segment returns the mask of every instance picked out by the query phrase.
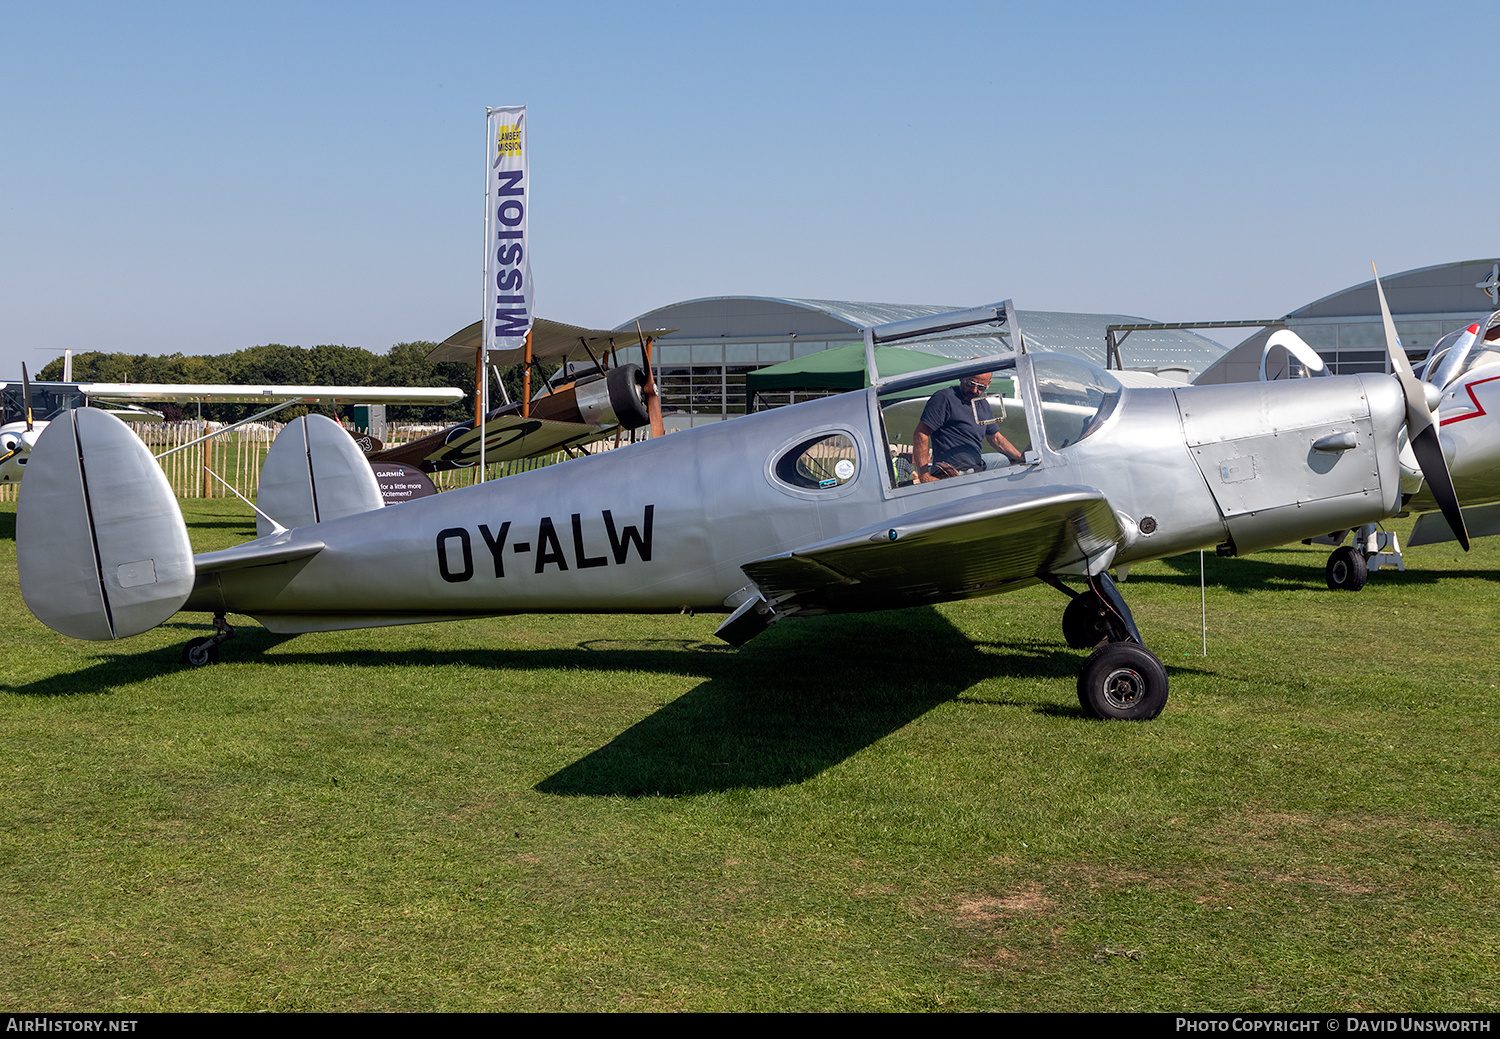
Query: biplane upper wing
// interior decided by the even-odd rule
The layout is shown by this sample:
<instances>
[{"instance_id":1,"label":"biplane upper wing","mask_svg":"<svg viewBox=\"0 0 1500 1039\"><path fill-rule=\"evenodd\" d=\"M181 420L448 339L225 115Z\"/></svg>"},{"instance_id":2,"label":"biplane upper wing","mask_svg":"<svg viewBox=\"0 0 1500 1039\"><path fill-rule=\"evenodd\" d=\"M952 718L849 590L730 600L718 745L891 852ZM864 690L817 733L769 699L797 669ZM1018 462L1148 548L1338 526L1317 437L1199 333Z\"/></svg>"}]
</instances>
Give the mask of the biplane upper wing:
<instances>
[{"instance_id":1,"label":"biplane upper wing","mask_svg":"<svg viewBox=\"0 0 1500 1039\"><path fill-rule=\"evenodd\" d=\"M1031 584L1052 573L1095 574L1108 567L1121 540L1121 527L1101 491L1086 487L1058 486L1040 494L1033 491L1004 490L911 512L898 520L869 527L742 566L778 614L884 609L987 595Z\"/></svg>"},{"instance_id":2,"label":"biplane upper wing","mask_svg":"<svg viewBox=\"0 0 1500 1039\"><path fill-rule=\"evenodd\" d=\"M532 356L535 360L554 362L600 357L611 349L633 346L638 343L638 331L634 328L619 330L591 329L542 318L535 318L532 331ZM482 322L477 321L455 333L428 353L427 360L434 362L459 362L472 364L482 340ZM504 364L521 363L523 350L496 351L492 351L492 360ZM649 338L660 338L676 329L641 329L639 333Z\"/></svg>"}]
</instances>

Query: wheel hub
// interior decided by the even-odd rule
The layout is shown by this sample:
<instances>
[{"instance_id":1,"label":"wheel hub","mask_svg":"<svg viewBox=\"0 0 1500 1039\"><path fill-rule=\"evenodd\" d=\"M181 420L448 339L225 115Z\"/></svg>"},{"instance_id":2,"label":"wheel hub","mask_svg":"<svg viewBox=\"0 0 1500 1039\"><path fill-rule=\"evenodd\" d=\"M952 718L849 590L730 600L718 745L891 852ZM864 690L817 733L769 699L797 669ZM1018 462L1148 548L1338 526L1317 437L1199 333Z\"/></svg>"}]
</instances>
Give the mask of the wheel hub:
<instances>
[{"instance_id":1,"label":"wheel hub","mask_svg":"<svg viewBox=\"0 0 1500 1039\"><path fill-rule=\"evenodd\" d=\"M1117 668L1108 674L1104 682L1104 697L1113 706L1119 709L1129 709L1143 693L1145 688L1145 680L1139 672L1131 668Z\"/></svg>"}]
</instances>

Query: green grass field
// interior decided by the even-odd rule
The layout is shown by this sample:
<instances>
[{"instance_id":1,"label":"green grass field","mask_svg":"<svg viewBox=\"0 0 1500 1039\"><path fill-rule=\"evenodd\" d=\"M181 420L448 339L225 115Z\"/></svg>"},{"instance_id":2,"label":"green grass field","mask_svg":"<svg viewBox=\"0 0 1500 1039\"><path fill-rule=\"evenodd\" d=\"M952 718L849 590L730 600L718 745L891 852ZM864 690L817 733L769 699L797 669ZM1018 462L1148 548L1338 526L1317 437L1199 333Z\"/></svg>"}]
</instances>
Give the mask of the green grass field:
<instances>
[{"instance_id":1,"label":"green grass field","mask_svg":"<svg viewBox=\"0 0 1500 1039\"><path fill-rule=\"evenodd\" d=\"M182 619L120 644L79 643L50 633L26 612L15 581L14 504L0 506L0 641L0 1003L17 1010L1388 1010L1500 1010L1496 613L1500 603L1500 543L1414 549L1409 573L1382 572L1357 596L1324 590L1323 550L1299 547L1208 563L1209 656L1200 656L1198 556L1138 567L1122 587L1145 636L1171 672L1171 703L1155 723L1110 725L1083 718L1073 688L1083 654L1061 643L1061 597L1047 588L931 610L785 622L737 652L710 639L717 616L537 616L276 639L246 620L218 666L190 672L178 664L181 644L207 627ZM184 502L200 551L251 537L249 511L234 501Z\"/></svg>"}]
</instances>

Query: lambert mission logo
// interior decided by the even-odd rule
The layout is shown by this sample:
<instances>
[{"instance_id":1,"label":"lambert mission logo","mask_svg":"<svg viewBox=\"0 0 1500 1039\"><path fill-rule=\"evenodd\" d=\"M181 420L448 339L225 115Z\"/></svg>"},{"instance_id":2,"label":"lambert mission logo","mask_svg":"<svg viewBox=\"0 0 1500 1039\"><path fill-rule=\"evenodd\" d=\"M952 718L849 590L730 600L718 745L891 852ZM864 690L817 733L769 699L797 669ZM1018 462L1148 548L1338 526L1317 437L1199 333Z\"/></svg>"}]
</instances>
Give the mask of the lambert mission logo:
<instances>
[{"instance_id":1,"label":"lambert mission logo","mask_svg":"<svg viewBox=\"0 0 1500 1039\"><path fill-rule=\"evenodd\" d=\"M496 157L510 155L520 156L522 152L522 130L520 124L509 125L503 124L498 128L496 151Z\"/></svg>"}]
</instances>

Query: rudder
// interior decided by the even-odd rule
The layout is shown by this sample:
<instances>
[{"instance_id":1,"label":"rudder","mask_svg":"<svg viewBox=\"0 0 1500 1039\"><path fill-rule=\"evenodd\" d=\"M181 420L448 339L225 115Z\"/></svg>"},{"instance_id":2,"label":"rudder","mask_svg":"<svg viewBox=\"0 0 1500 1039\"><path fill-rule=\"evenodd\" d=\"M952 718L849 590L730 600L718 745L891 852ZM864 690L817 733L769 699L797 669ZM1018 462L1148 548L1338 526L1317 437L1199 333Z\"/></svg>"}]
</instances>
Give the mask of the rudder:
<instances>
[{"instance_id":1,"label":"rudder","mask_svg":"<svg viewBox=\"0 0 1500 1039\"><path fill-rule=\"evenodd\" d=\"M102 640L127 637L149 630L173 615L186 602L195 580L192 548L170 485L151 452L124 423L103 411L84 407L53 420L33 448L17 506L16 530L19 577L24 601L36 617L54 631L79 639Z\"/></svg>"}]
</instances>

